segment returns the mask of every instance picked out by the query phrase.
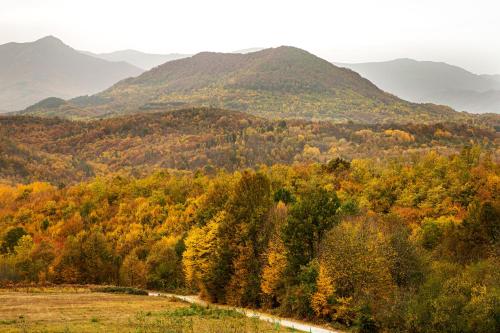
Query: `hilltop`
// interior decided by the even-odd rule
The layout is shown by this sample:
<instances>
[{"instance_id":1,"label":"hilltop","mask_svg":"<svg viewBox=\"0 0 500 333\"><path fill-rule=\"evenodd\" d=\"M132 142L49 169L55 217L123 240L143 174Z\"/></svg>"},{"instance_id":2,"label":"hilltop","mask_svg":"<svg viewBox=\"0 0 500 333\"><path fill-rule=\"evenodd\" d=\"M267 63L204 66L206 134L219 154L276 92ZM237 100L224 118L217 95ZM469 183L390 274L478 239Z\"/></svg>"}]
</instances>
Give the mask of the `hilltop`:
<instances>
[{"instance_id":1,"label":"hilltop","mask_svg":"<svg viewBox=\"0 0 500 333\"><path fill-rule=\"evenodd\" d=\"M245 54L203 52L188 58L168 62L136 77L123 80L101 93L68 101L65 111L60 111L59 116L73 118L82 113L81 109L87 110L90 118L99 118L150 111L162 111L176 109L183 107L212 107L242 111L272 119L285 118L325 119L343 122L350 121L371 123L380 122L404 122L413 121L428 122L469 119L469 115L458 113L447 107L427 104L415 104L407 102L383 91L370 82L351 70L338 67L301 49L284 46ZM28 113L46 115L48 110L32 110Z\"/></svg>"}]
</instances>

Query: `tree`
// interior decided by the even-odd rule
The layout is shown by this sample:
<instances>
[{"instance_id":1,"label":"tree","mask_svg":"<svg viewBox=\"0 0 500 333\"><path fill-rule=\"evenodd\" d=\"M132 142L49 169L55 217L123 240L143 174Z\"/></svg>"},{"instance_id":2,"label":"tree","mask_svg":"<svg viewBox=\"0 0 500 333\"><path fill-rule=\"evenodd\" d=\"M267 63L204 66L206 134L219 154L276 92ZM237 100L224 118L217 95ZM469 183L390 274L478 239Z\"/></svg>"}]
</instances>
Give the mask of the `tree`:
<instances>
[{"instance_id":1,"label":"tree","mask_svg":"<svg viewBox=\"0 0 500 333\"><path fill-rule=\"evenodd\" d=\"M226 223L223 224L223 235L226 239L230 253L232 253L232 275L226 290L227 301L232 304L243 306L257 306L260 301L260 280L262 265L261 259L264 253L273 227L268 223L267 216L272 203L269 179L264 174L245 171L236 185L234 191L231 195L226 206L227 216Z\"/></svg>"},{"instance_id":2,"label":"tree","mask_svg":"<svg viewBox=\"0 0 500 333\"><path fill-rule=\"evenodd\" d=\"M183 265L186 282L191 286L199 290L202 297L214 302L225 302L225 288L230 275L229 267L230 263L226 258L222 241L221 226L225 218L225 212L220 212L203 227L195 227L191 229L185 241L186 249L183 254Z\"/></svg>"},{"instance_id":3,"label":"tree","mask_svg":"<svg viewBox=\"0 0 500 333\"><path fill-rule=\"evenodd\" d=\"M34 270L34 274L36 274L35 280L41 283L44 283L49 273L49 268L55 257L55 252L53 247L51 243L47 240L43 240L35 245L30 254L31 258L33 262Z\"/></svg>"},{"instance_id":4,"label":"tree","mask_svg":"<svg viewBox=\"0 0 500 333\"><path fill-rule=\"evenodd\" d=\"M333 227L337 222L337 212L340 206L340 202L335 193L327 191L321 187L313 187L302 194L301 199L290 207L288 220L283 229L283 239L286 246L290 272L297 271L301 266L306 264L318 255L321 242L325 233Z\"/></svg>"},{"instance_id":5,"label":"tree","mask_svg":"<svg viewBox=\"0 0 500 333\"><path fill-rule=\"evenodd\" d=\"M107 241L104 235L98 230L92 230L90 231L82 231L75 237L70 237L67 239L61 254L57 259L54 266L55 280L59 282L73 283L77 282L84 283L104 283L117 282L118 265Z\"/></svg>"},{"instance_id":6,"label":"tree","mask_svg":"<svg viewBox=\"0 0 500 333\"><path fill-rule=\"evenodd\" d=\"M271 299L270 303L275 306L278 304L278 297L284 286L284 276L287 264L286 251L281 235L281 229L282 229L287 217L287 207L281 200L271 212L270 217L274 226L274 230L269 242L269 243L265 257L265 262L262 271L261 289L264 294Z\"/></svg>"},{"instance_id":7,"label":"tree","mask_svg":"<svg viewBox=\"0 0 500 333\"><path fill-rule=\"evenodd\" d=\"M460 233L460 238L461 242L460 252L462 260L469 262L485 258L489 255L489 251L500 244L500 225L498 221L500 221L500 203L485 202L481 203L475 202L469 208L468 216L464 219Z\"/></svg>"},{"instance_id":8,"label":"tree","mask_svg":"<svg viewBox=\"0 0 500 333\"><path fill-rule=\"evenodd\" d=\"M316 286L317 290L313 295L311 301L311 306L317 316L321 318L330 318L334 313L333 307L333 303L335 296L335 287L331 278L324 267L320 264L319 272L318 277L316 282Z\"/></svg>"},{"instance_id":9,"label":"tree","mask_svg":"<svg viewBox=\"0 0 500 333\"><path fill-rule=\"evenodd\" d=\"M31 258L31 252L34 246L32 237L28 235L24 235L18 240L17 244L14 249L15 257L15 268L17 272L22 279L26 281L32 281L36 279L37 275L35 271L33 266L33 262Z\"/></svg>"},{"instance_id":10,"label":"tree","mask_svg":"<svg viewBox=\"0 0 500 333\"><path fill-rule=\"evenodd\" d=\"M149 288L168 290L172 290L183 286L182 261L182 240L175 237L163 237L152 246L146 261L147 275L147 284Z\"/></svg>"},{"instance_id":11,"label":"tree","mask_svg":"<svg viewBox=\"0 0 500 333\"><path fill-rule=\"evenodd\" d=\"M409 305L408 316L406 323L406 330L418 332L462 332L466 333L479 332L483 333L490 332L497 332L500 327L499 317L500 313L500 297L498 286L500 268L496 258L464 266L447 262L433 262L429 275L417 294L412 299Z\"/></svg>"},{"instance_id":12,"label":"tree","mask_svg":"<svg viewBox=\"0 0 500 333\"><path fill-rule=\"evenodd\" d=\"M4 236L1 248L1 252L4 253L12 252L19 241L23 236L28 235L27 231L22 227L14 227L7 231L7 232Z\"/></svg>"},{"instance_id":13,"label":"tree","mask_svg":"<svg viewBox=\"0 0 500 333\"><path fill-rule=\"evenodd\" d=\"M391 265L393 261L394 253L387 241L369 220L356 219L351 221L345 221L329 231L323 243L322 251L320 259L327 275L336 289L336 299L346 299L351 298L354 302L347 311L355 311L354 306L365 306L381 316L389 305L389 300L393 297L396 287L391 274Z\"/></svg>"},{"instance_id":14,"label":"tree","mask_svg":"<svg viewBox=\"0 0 500 333\"><path fill-rule=\"evenodd\" d=\"M120 283L123 285L137 287L144 287L146 284L146 266L144 262L139 259L135 251L133 251L128 255L126 256L120 268Z\"/></svg>"},{"instance_id":15,"label":"tree","mask_svg":"<svg viewBox=\"0 0 500 333\"><path fill-rule=\"evenodd\" d=\"M79 261L79 268L83 282L90 283L103 283L116 281L117 269L118 267L108 242L102 232L97 230L91 230L93 231L79 233L77 237L77 242L79 243L81 251Z\"/></svg>"}]
</instances>

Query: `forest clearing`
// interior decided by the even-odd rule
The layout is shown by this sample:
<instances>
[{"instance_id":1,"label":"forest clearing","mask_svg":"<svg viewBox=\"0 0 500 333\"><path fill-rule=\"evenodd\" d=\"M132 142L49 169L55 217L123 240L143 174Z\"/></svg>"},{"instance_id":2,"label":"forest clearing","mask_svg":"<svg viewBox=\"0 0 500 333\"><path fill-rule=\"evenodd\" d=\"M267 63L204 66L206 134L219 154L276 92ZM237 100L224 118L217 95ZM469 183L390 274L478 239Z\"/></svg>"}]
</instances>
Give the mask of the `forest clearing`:
<instances>
[{"instance_id":1,"label":"forest clearing","mask_svg":"<svg viewBox=\"0 0 500 333\"><path fill-rule=\"evenodd\" d=\"M58 287L54 288L22 288L17 291L0 289L0 332L140 332L198 332L203 333L216 332L220 333L239 332L300 332L254 318L250 318L237 311L193 304L171 297L153 297L142 295L113 294L98 292L91 292L90 288L80 287Z\"/></svg>"}]
</instances>

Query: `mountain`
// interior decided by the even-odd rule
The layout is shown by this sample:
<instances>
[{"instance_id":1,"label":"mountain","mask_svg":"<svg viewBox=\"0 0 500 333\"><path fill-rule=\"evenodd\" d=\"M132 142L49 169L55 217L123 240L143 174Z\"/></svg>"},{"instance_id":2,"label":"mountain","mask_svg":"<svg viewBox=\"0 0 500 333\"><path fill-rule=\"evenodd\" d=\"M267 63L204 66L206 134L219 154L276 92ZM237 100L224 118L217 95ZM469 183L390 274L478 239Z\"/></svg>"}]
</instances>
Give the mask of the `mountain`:
<instances>
[{"instance_id":1,"label":"mountain","mask_svg":"<svg viewBox=\"0 0 500 333\"><path fill-rule=\"evenodd\" d=\"M9 111L19 110L48 97L70 98L81 95L92 94L107 88L121 79L141 74L142 70L124 62L111 62L85 55L71 48L55 37L49 36L33 42L25 43L9 43L0 45L0 110Z\"/></svg>"},{"instance_id":2,"label":"mountain","mask_svg":"<svg viewBox=\"0 0 500 333\"><path fill-rule=\"evenodd\" d=\"M129 78L96 95L71 100L66 104L67 112L60 108L59 116L74 118L75 114L70 109L86 110L96 118L115 116L147 111L161 111L189 107L209 106L219 108L243 111L269 118L289 118L326 119L344 122L348 121L365 122L402 122L415 121L424 122L468 118L470 115L457 113L444 106L411 104L385 92L352 70L340 68L299 48L283 46L245 54L203 52L188 58L171 61L150 70L135 78ZM45 109L28 111L28 113L44 116L51 112Z\"/></svg>"},{"instance_id":3,"label":"mountain","mask_svg":"<svg viewBox=\"0 0 500 333\"><path fill-rule=\"evenodd\" d=\"M354 158L378 157L382 159L431 150L437 150L444 153L457 152L465 144L477 143L495 148L495 128L450 123L434 124L334 124L328 121L314 122L303 120L271 120L253 116L243 112L204 108L152 113L145 113L83 122L66 120L58 118L44 118L25 116L0 116L0 182L12 182L49 181L53 183L69 183L116 172L131 172L137 175L146 175L159 168L171 168L192 170L222 168L234 170L263 165L299 163L314 161L323 163L335 157ZM60 102L53 99L52 104Z\"/></svg>"},{"instance_id":4,"label":"mountain","mask_svg":"<svg viewBox=\"0 0 500 333\"><path fill-rule=\"evenodd\" d=\"M380 88L412 102L428 102L448 105L458 110L479 113L491 112L500 114L500 76L476 75L459 67L440 62L420 61L409 59L398 59L393 61L352 64L338 64L338 65L352 69L376 84Z\"/></svg>"},{"instance_id":5,"label":"mountain","mask_svg":"<svg viewBox=\"0 0 500 333\"><path fill-rule=\"evenodd\" d=\"M185 58L191 56L186 54L179 54L175 53L171 54L154 54L144 53L139 51L133 50L122 50L109 53L104 53L96 54L89 52L81 51L85 54L91 55L95 57L110 61L114 61L115 62L119 61L126 62L144 70L149 70L152 68L173 60Z\"/></svg>"}]
</instances>

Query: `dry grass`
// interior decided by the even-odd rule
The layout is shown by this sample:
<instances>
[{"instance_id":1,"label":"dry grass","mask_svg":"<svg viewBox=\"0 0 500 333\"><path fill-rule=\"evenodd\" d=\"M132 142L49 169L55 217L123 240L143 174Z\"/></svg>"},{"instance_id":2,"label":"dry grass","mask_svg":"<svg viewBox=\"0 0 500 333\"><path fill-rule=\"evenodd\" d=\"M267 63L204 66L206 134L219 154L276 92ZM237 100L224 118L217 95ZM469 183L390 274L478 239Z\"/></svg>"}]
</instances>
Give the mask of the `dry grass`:
<instances>
[{"instance_id":1,"label":"dry grass","mask_svg":"<svg viewBox=\"0 0 500 333\"><path fill-rule=\"evenodd\" d=\"M233 311L202 308L168 298L128 295L119 295L99 293L92 293L84 288L76 289L53 289L33 289L29 292L0 290L0 332L138 332L206 333L267 332L289 332L289 331L258 320L244 317L240 314Z\"/></svg>"}]
</instances>

